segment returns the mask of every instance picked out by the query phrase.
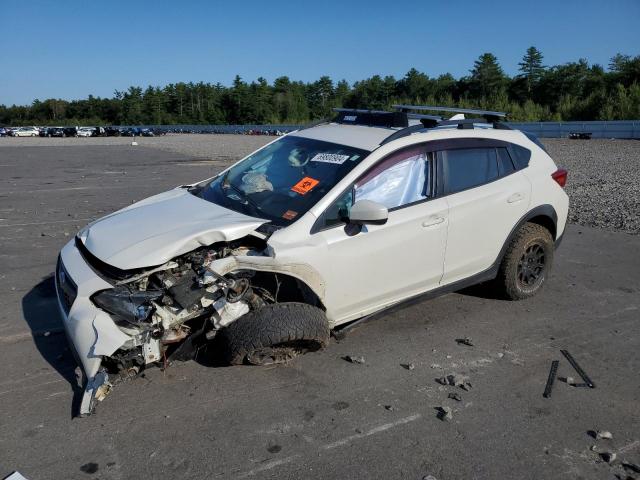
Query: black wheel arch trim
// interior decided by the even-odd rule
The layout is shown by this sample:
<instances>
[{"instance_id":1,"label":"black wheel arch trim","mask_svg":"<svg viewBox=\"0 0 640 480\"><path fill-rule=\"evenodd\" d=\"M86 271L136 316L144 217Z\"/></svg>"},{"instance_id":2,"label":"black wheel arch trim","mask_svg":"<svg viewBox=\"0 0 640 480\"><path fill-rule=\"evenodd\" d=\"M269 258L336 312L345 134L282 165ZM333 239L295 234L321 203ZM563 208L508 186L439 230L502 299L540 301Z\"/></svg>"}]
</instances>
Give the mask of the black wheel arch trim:
<instances>
[{"instance_id":1,"label":"black wheel arch trim","mask_svg":"<svg viewBox=\"0 0 640 480\"><path fill-rule=\"evenodd\" d=\"M553 226L553 231L549 231L556 242L557 222L557 214L553 206L548 204L544 204L533 208L524 215L515 225L507 237L500 251L498 256L490 268L490 270L494 270L496 274L508 247L517 231L526 223L530 220L540 217L546 218L552 222Z\"/></svg>"}]
</instances>

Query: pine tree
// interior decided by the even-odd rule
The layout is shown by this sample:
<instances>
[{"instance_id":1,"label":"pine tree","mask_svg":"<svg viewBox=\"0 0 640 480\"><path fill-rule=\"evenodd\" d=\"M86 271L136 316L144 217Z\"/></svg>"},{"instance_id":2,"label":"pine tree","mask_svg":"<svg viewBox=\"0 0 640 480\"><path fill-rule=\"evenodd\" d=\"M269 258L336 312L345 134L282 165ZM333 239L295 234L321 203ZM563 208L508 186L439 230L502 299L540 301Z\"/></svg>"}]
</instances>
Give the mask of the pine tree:
<instances>
[{"instance_id":1,"label":"pine tree","mask_svg":"<svg viewBox=\"0 0 640 480\"><path fill-rule=\"evenodd\" d=\"M495 97L501 93L505 89L507 79L495 56L490 53L483 53L474 64L474 68L470 71L471 75L469 82L472 95L477 99Z\"/></svg>"},{"instance_id":2,"label":"pine tree","mask_svg":"<svg viewBox=\"0 0 640 480\"><path fill-rule=\"evenodd\" d=\"M522 72L520 76L526 79L527 91L530 97L533 88L539 81L544 73L545 69L542 63L543 57L542 53L535 47L531 45L527 50L522 60L519 64L519 71Z\"/></svg>"}]
</instances>

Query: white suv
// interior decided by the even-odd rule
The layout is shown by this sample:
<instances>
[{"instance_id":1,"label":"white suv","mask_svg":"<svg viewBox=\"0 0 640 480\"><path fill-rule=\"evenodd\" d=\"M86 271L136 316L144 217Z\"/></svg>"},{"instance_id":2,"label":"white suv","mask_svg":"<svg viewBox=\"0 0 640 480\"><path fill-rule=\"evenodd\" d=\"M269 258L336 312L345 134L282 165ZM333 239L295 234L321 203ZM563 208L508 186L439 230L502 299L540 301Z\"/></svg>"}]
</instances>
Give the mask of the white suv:
<instances>
[{"instance_id":1,"label":"white suv","mask_svg":"<svg viewBox=\"0 0 640 480\"><path fill-rule=\"evenodd\" d=\"M449 120L414 112L428 110L461 112L441 107L398 106L395 112L340 110L336 119L288 134L273 141L212 178L150 197L90 224L61 250L56 273L56 286L64 324L86 378L81 414L90 414L96 400L101 400L119 375L134 375L148 364L189 358L206 345L232 363L268 364L286 361L298 354L327 346L330 330L425 293L433 296L492 279L507 299L523 299L536 293L547 279L555 249L564 232L569 202L563 188L568 172L559 170L536 138L500 123L503 113L462 110L482 118L465 119L459 114Z\"/></svg>"}]
</instances>

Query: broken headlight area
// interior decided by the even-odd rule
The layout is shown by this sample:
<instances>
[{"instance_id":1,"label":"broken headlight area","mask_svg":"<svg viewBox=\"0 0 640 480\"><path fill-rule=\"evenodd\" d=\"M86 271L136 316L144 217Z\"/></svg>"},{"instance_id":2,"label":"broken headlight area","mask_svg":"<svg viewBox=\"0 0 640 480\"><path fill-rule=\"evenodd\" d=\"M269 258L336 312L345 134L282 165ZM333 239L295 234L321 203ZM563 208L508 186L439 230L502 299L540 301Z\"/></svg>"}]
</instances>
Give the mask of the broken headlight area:
<instances>
[{"instance_id":1,"label":"broken headlight area","mask_svg":"<svg viewBox=\"0 0 640 480\"><path fill-rule=\"evenodd\" d=\"M143 322L147 321L153 311L153 307L151 301L159 298L163 295L163 291L136 291L126 286L119 286L115 288L101 291L93 295L92 300L96 305L112 315L113 320L118 324L122 326L130 325L135 326L142 326Z\"/></svg>"},{"instance_id":2,"label":"broken headlight area","mask_svg":"<svg viewBox=\"0 0 640 480\"><path fill-rule=\"evenodd\" d=\"M118 350L103 360L103 365L111 372L130 378L132 372L138 373L148 364L166 365L173 360L190 360L217 335L218 331L247 313L275 300L268 290L252 283L255 271L237 271L221 276L210 268L211 262L228 256L263 255L263 250L250 243L205 247L176 258L165 264L117 281L113 288L97 292L92 298L94 304L109 314L115 323L130 339Z\"/></svg>"}]
</instances>

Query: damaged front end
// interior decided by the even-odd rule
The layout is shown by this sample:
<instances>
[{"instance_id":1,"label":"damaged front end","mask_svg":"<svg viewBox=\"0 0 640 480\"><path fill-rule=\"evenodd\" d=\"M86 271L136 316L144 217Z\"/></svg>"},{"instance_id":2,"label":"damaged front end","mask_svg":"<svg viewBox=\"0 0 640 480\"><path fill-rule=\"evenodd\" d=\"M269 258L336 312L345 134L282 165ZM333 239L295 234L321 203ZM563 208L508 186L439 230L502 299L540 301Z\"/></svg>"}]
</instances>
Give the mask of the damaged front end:
<instances>
[{"instance_id":1,"label":"damaged front end","mask_svg":"<svg viewBox=\"0 0 640 480\"><path fill-rule=\"evenodd\" d=\"M68 336L84 375L84 393L80 408L80 416L92 414L96 401L101 401L117 383L136 376L149 365L168 366L173 360L190 360L223 328L247 313L275 300L272 289L262 287L264 278L254 282L254 277L265 274L246 269L217 273L214 265L229 257L268 257L266 241L250 235L240 240L213 244L179 256L160 266L127 272L119 271L115 279L114 270L87 257L91 254L83 249L80 241L63 249L56 274L56 289ZM73 298L68 298L70 285L77 290ZM72 264L71 275L66 271L63 262ZM95 277L89 278L88 268ZM82 277L74 282L72 276ZM83 260L81 265L77 257Z\"/></svg>"},{"instance_id":2,"label":"damaged front end","mask_svg":"<svg viewBox=\"0 0 640 480\"><path fill-rule=\"evenodd\" d=\"M251 271L241 271L221 276L209 267L216 260L229 256L253 254L263 256L263 251L239 243L235 244L202 248L179 257L161 266L117 282L114 288L97 292L91 299L100 308L109 313L116 325L132 338L109 358L121 369L140 368L148 364L161 361L166 362L176 357L186 359L194 355L198 345L193 337L188 345L184 345L184 340L196 334L210 340L222 328L246 313L264 304L264 300L251 288L249 279L255 274Z\"/></svg>"}]
</instances>

